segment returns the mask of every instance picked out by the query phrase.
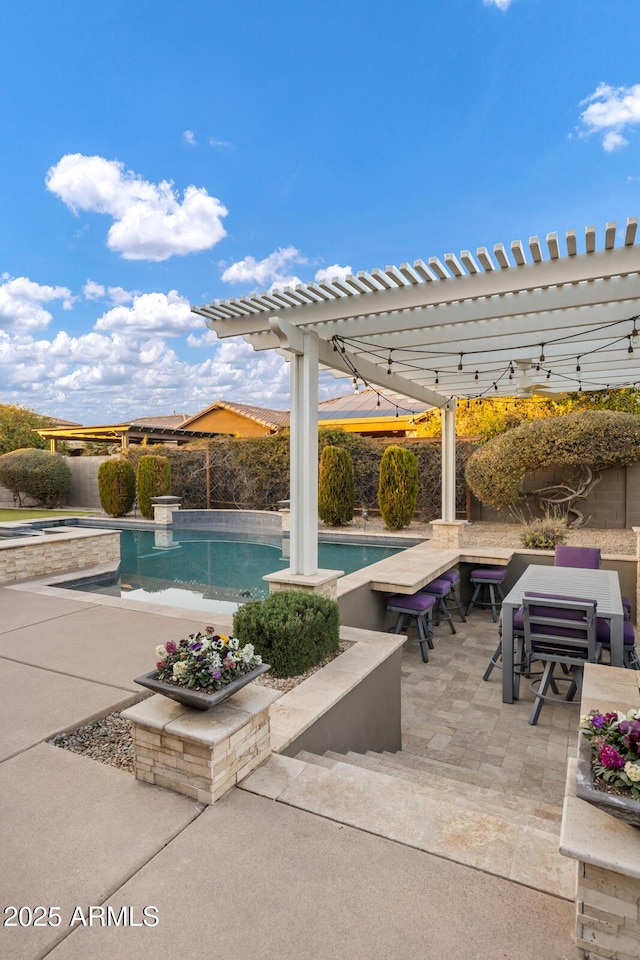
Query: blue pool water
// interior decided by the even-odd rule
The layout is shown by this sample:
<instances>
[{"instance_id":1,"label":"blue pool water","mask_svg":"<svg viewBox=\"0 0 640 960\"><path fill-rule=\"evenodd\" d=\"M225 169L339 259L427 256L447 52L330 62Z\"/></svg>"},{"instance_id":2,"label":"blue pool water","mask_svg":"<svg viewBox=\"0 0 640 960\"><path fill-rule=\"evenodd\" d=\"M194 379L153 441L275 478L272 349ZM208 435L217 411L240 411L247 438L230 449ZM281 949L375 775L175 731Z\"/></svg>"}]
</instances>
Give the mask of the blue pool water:
<instances>
[{"instance_id":1,"label":"blue pool water","mask_svg":"<svg viewBox=\"0 0 640 960\"><path fill-rule=\"evenodd\" d=\"M267 597L269 587L262 579L265 575L288 567L287 542L279 537L222 534L205 530L180 531L170 534L148 530L121 530L121 563L118 577L99 582L72 582L70 588L145 601L221 613L233 613L241 602ZM320 542L319 547L319 565L324 568L341 570L349 573L399 552L397 547L329 542Z\"/></svg>"}]
</instances>

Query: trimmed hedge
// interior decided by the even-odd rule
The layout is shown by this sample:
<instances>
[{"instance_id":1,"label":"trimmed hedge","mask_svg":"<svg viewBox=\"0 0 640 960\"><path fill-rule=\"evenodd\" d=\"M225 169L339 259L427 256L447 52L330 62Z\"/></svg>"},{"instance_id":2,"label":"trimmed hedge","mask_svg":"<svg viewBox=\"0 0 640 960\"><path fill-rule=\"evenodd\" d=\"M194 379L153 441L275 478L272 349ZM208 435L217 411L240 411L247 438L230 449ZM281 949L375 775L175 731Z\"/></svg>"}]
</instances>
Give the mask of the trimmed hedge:
<instances>
[{"instance_id":1,"label":"trimmed hedge","mask_svg":"<svg viewBox=\"0 0 640 960\"><path fill-rule=\"evenodd\" d=\"M352 458L347 450L336 446L328 445L322 451L320 459L318 495L318 511L320 519L329 525L336 526L348 523L353 519L355 494L354 489L354 472Z\"/></svg>"},{"instance_id":2,"label":"trimmed hedge","mask_svg":"<svg viewBox=\"0 0 640 960\"><path fill-rule=\"evenodd\" d=\"M279 501L289 499L289 434L284 433L263 438L220 438L177 448L160 446L132 447L124 454L136 466L140 459L152 451L167 457L171 465L171 493L181 499L183 509L205 509L207 505L207 454L209 459L210 507L273 510ZM320 429L319 434L319 451L328 445L338 446L347 450L352 458L354 469L355 506L376 510L380 460L385 448L392 443L399 446L399 441L382 438L367 438L338 429ZM419 482L416 516L428 521L441 516L441 447L439 441L409 441L402 441L402 447L411 450L418 458ZM465 466L472 449L470 442L457 441L457 509L462 512L466 508Z\"/></svg>"},{"instance_id":3,"label":"trimmed hedge","mask_svg":"<svg viewBox=\"0 0 640 960\"><path fill-rule=\"evenodd\" d=\"M150 500L155 497L169 495L171 491L171 466L167 457L150 455L144 455L139 459L137 468L136 485L138 503L142 516L147 519L153 519L153 506Z\"/></svg>"},{"instance_id":4,"label":"trimmed hedge","mask_svg":"<svg viewBox=\"0 0 640 960\"><path fill-rule=\"evenodd\" d=\"M407 527L413 518L416 508L418 492L418 461L414 454L408 449L396 445L387 447L381 459L378 495L378 504L387 529L396 530Z\"/></svg>"},{"instance_id":5,"label":"trimmed hedge","mask_svg":"<svg viewBox=\"0 0 640 960\"><path fill-rule=\"evenodd\" d=\"M233 632L243 646L251 642L264 661L271 664L271 672L276 677L290 677L302 674L339 648L339 608L335 601L317 595L292 590L273 593L263 601L251 601L240 607L233 617Z\"/></svg>"},{"instance_id":6,"label":"trimmed hedge","mask_svg":"<svg viewBox=\"0 0 640 960\"><path fill-rule=\"evenodd\" d=\"M104 512L113 517L123 517L132 509L136 493L136 476L134 468L130 461L123 459L115 459L106 461L100 465L98 472L98 483L100 502Z\"/></svg>"},{"instance_id":7,"label":"trimmed hedge","mask_svg":"<svg viewBox=\"0 0 640 960\"><path fill-rule=\"evenodd\" d=\"M35 448L29 448L12 451L0 456L0 484L12 491L18 498L19 503L22 504L21 493L31 497L44 507L51 508L64 504L71 490L72 479L71 472L66 459L59 454Z\"/></svg>"}]
</instances>

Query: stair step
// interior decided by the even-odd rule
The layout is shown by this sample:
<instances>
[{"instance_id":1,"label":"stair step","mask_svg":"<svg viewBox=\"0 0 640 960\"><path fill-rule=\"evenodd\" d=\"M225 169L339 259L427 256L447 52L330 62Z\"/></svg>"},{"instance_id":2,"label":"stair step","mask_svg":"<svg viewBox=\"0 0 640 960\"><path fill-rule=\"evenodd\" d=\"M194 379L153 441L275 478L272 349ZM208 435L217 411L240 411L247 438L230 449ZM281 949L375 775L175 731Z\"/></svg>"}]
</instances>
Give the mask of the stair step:
<instances>
[{"instance_id":1,"label":"stair step","mask_svg":"<svg viewBox=\"0 0 640 960\"><path fill-rule=\"evenodd\" d=\"M303 750L296 755L296 759L319 766L330 768L334 767L337 761L327 755L319 755ZM341 759L343 758L338 755L335 755Z\"/></svg>"},{"instance_id":2,"label":"stair step","mask_svg":"<svg viewBox=\"0 0 640 960\"><path fill-rule=\"evenodd\" d=\"M380 754L372 752L363 755L352 752L343 755L328 750L324 758L335 764L341 762L420 785L438 798L439 803L445 800L481 812L489 812L503 816L511 822L558 832L562 809L538 799L515 794L509 790L497 791L495 783L489 787L449 776L448 770L431 763L421 766L420 762L423 758L401 752ZM454 768L456 773L460 773L459 768Z\"/></svg>"}]
</instances>

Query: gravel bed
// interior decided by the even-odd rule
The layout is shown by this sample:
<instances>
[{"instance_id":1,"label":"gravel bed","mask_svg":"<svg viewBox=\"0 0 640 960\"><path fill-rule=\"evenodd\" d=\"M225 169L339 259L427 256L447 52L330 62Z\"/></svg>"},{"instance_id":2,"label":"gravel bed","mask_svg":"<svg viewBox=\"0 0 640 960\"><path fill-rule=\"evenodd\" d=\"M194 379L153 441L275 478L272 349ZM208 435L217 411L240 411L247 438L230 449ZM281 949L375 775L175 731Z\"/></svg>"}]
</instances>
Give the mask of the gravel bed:
<instances>
[{"instance_id":1,"label":"gravel bed","mask_svg":"<svg viewBox=\"0 0 640 960\"><path fill-rule=\"evenodd\" d=\"M114 713L79 728L72 732L58 735L48 742L54 745L70 751L133 773L133 744L131 723L121 717L118 713Z\"/></svg>"},{"instance_id":2,"label":"gravel bed","mask_svg":"<svg viewBox=\"0 0 640 960\"><path fill-rule=\"evenodd\" d=\"M61 734L48 741L56 746L132 773L134 769L134 753L131 723L121 717L118 713L113 713L68 733ZM340 641L338 650L301 675L289 678L276 678L265 674L252 681L258 685L271 687L285 694L353 645L353 641Z\"/></svg>"}]
</instances>

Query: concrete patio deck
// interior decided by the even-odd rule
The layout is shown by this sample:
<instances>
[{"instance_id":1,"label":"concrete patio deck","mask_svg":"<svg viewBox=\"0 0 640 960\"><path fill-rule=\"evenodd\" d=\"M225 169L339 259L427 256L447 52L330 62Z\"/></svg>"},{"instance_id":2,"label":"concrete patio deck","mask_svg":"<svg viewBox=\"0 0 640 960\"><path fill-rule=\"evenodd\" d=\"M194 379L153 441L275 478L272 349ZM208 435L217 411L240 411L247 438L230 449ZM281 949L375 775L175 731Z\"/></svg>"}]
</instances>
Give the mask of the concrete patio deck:
<instances>
[{"instance_id":1,"label":"concrete patio deck","mask_svg":"<svg viewBox=\"0 0 640 960\"><path fill-rule=\"evenodd\" d=\"M44 741L57 732L116 709L138 694L132 678L147 669L156 644L191 632L207 620L170 611L149 612L31 592L24 583L20 588L0 588L0 673L3 695L0 706L0 780L3 803L0 875L3 905L60 907L59 926L0 928L0 955L17 960L92 958L172 958L199 954L233 958L350 958L366 960L429 957L573 960L579 956L573 944L573 903L275 801L235 789L212 808L137 781L123 772L53 747ZM464 654L484 662L479 620L454 638L441 626L431 664L422 664L414 646L406 649L404 683L408 693L406 747L416 755L442 754L442 763L500 779L490 766L510 773L499 708L493 703L499 680L463 691L452 642L465 645ZM97 911L91 926L69 925L76 906L132 907L128 918L140 925L144 906L157 906L157 926L102 926ZM447 709L442 690L448 670L460 689ZM416 707L424 699L436 703L434 716L421 723ZM509 707L504 719L524 738L517 714L524 703ZM482 751L466 769L455 750ZM556 780L540 776L541 802ZM525 763L517 776L524 790L531 788Z\"/></svg>"}]
</instances>

